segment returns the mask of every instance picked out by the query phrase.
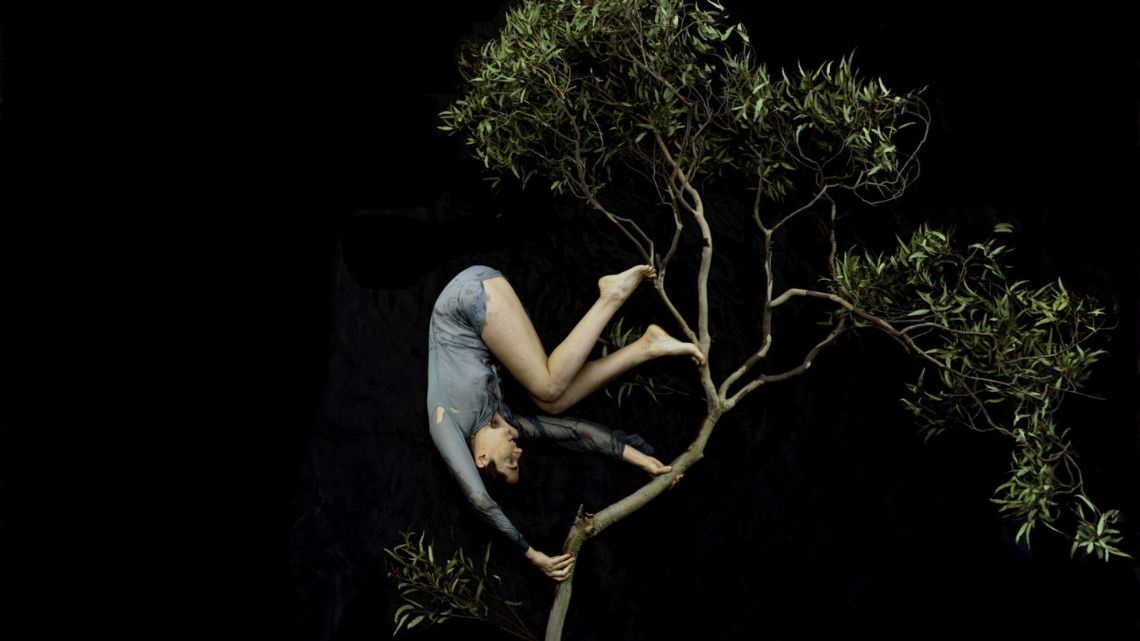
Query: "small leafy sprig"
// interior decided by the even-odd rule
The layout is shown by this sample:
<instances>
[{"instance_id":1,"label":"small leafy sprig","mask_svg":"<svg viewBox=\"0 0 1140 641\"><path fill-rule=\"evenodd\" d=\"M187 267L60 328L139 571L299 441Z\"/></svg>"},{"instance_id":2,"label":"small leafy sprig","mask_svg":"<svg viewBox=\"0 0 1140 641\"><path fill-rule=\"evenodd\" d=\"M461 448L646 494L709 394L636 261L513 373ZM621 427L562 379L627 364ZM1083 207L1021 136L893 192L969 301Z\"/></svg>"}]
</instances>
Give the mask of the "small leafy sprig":
<instances>
[{"instance_id":1,"label":"small leafy sprig","mask_svg":"<svg viewBox=\"0 0 1140 641\"><path fill-rule=\"evenodd\" d=\"M397 608L394 615L394 636L402 630L411 630L422 623L437 624L453 619L475 620L491 624L520 639L536 640L516 611L522 602L508 599L497 591L502 588L502 577L489 571L492 544L487 543L480 565L459 546L449 558L437 557L434 542L425 543L425 533L406 530L401 533L401 542L392 548L383 548L388 557L388 577L393 579L404 603Z\"/></svg>"},{"instance_id":2,"label":"small leafy sprig","mask_svg":"<svg viewBox=\"0 0 1140 641\"><path fill-rule=\"evenodd\" d=\"M1071 554L1075 556L1079 548L1084 548L1084 554L1094 553L1102 560L1107 561L1111 556L1132 557L1115 546L1122 541L1121 531L1111 526L1117 524L1120 515L1118 510L1112 509L1102 512L1086 497L1082 494L1077 497L1092 512L1086 516L1084 508L1081 503L1076 503L1076 512L1079 519L1078 527L1070 550Z\"/></svg>"}]
</instances>

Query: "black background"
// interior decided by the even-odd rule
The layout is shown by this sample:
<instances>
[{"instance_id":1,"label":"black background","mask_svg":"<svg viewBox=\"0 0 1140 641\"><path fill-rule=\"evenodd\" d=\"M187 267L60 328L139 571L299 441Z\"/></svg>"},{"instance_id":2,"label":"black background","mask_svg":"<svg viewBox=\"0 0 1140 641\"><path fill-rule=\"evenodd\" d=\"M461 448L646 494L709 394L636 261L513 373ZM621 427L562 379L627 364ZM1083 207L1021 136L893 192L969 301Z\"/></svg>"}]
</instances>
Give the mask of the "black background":
<instances>
[{"instance_id":1,"label":"black background","mask_svg":"<svg viewBox=\"0 0 1140 641\"><path fill-rule=\"evenodd\" d=\"M435 130L435 115L456 88L454 53L461 36L495 23L499 2L342 8L318 3L258 9L200 5L163 10L4 8L3 20L2 205L4 383L0 447L5 638L57 638L65 629L119 636L304 639L389 638L395 601L380 551L408 526L479 549L493 539L463 503L421 429L426 314L436 293L458 268L475 260L500 266L516 285L549 348L592 297L595 278L637 260L574 204L511 186L491 193L456 141ZM1064 541L1039 535L1030 554L988 500L1009 463L1000 440L964 433L922 444L895 401L909 366L885 343L869 337L836 348L811 374L740 407L722 421L703 460L678 489L592 542L580 559L567 639L792 638L837 632L895 638L958 636L965 633L1135 635L1140 628L1140 583L1135 563L1069 559ZM879 2L870 6L735 2L727 7L747 24L760 57L773 65L812 64L856 50L856 64L900 89L925 86L934 118L921 178L904 201L851 238L872 245L925 218L975 234L997 219L1015 223L1023 274L1097 294L1120 305L1120 321L1090 390L1107 401L1075 400L1066 411L1093 498L1124 511L1125 549L1137 554L1138 482L1135 235L1139 56L1122 10L1095 5L1001 15L988 3L957 3L953 11ZM537 449L529 454L525 484L499 498L536 547L557 549L578 504L598 508L634 488L641 478L624 466ZM682 450L701 413L693 399L671 399L664 409L637 397L620 412L600 396L574 412L645 436L668 457ZM550 584L500 545L497 561L537 632L549 603ZM717 285L735 296L751 282L747 242L718 245L733 267ZM662 321L663 311L641 293L626 308L631 322ZM420 638L453 638L485 629L457 627L421 631ZM806 315L785 320L789 337L810 337ZM683 364L659 363L649 373L691 376ZM717 313L748 315L726 304Z\"/></svg>"}]
</instances>

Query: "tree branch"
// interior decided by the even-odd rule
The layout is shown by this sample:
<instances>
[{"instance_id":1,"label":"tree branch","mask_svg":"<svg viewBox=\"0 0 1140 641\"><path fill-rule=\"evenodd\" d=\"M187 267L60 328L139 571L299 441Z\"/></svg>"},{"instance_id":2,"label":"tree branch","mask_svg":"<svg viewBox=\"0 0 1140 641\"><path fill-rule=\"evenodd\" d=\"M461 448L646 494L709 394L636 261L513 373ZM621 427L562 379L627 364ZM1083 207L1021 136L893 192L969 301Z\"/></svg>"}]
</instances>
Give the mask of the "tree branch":
<instances>
[{"instance_id":1,"label":"tree branch","mask_svg":"<svg viewBox=\"0 0 1140 641\"><path fill-rule=\"evenodd\" d=\"M846 331L846 318L841 318L839 322L831 332L808 352L802 362L796 367L778 374L766 375L759 376L747 384L737 393L725 401L725 409L731 409L744 397L760 386L769 383L783 381L803 373L810 368L815 359L822 350L831 345Z\"/></svg>"}]
</instances>

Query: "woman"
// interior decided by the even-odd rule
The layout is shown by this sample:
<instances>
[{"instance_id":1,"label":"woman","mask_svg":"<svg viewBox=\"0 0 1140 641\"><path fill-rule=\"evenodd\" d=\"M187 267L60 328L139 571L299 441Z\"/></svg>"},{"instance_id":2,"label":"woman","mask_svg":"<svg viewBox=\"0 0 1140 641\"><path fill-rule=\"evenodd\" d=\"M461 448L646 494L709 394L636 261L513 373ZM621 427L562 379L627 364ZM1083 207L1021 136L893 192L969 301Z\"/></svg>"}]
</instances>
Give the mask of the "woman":
<instances>
[{"instance_id":1,"label":"woman","mask_svg":"<svg viewBox=\"0 0 1140 641\"><path fill-rule=\"evenodd\" d=\"M548 356L526 312L510 284L498 270L478 264L461 271L438 296L430 323L427 404L432 438L467 497L482 517L517 545L531 563L557 582L568 577L574 561L571 555L549 556L531 547L488 494L480 475L514 485L519 480L518 461L524 451L516 444L521 437L552 439L571 449L603 453L628 462L655 476L672 470L651 455L653 450L640 438L585 421L547 416L516 416L503 401L496 363L503 365L519 381L540 410L555 416L637 365L664 355L689 355L700 365L706 360L696 345L676 340L654 324L638 340L598 360L586 361L598 338L619 307L643 280L657 277L653 266L643 265L599 279L599 297L564 341Z\"/></svg>"}]
</instances>

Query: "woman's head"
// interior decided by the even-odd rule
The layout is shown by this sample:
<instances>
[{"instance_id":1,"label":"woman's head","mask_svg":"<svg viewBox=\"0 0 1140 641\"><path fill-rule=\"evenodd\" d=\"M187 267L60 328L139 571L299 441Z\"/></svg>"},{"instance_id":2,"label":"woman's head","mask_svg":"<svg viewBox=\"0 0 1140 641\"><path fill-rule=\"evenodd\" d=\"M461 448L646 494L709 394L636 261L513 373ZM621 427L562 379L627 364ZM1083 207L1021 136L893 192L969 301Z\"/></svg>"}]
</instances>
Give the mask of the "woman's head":
<instances>
[{"instance_id":1,"label":"woman's head","mask_svg":"<svg viewBox=\"0 0 1140 641\"><path fill-rule=\"evenodd\" d=\"M518 463L524 450L517 446L518 430L504 421L493 421L489 425L476 431L472 441L472 453L477 467L484 476L512 485L516 484L520 479Z\"/></svg>"}]
</instances>

